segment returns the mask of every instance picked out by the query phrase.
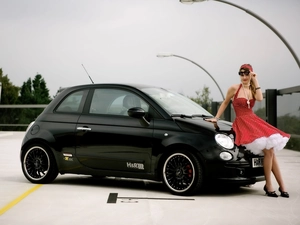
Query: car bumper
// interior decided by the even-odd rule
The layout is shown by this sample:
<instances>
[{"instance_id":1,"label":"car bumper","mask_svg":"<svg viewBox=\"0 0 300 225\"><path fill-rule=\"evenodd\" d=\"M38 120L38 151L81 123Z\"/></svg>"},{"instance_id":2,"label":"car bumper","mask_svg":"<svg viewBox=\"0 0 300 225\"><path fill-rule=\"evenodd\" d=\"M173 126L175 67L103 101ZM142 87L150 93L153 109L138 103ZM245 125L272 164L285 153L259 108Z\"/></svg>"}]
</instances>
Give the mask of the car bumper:
<instances>
[{"instance_id":1,"label":"car bumper","mask_svg":"<svg viewBox=\"0 0 300 225\"><path fill-rule=\"evenodd\" d=\"M239 185L244 185L255 184L257 182L264 181L265 179L265 177L263 176L258 176L254 177L241 177L225 178L217 178L216 181L218 181L222 183L234 184Z\"/></svg>"},{"instance_id":2,"label":"car bumper","mask_svg":"<svg viewBox=\"0 0 300 225\"><path fill-rule=\"evenodd\" d=\"M222 165L218 165L214 164L215 165L210 165L208 177L212 180L218 181L224 183L228 183L240 185L244 185L253 184L257 182L263 181L265 180L263 167L255 168L251 167L251 166L248 162L244 161L245 162L233 163L226 163Z\"/></svg>"}]
</instances>

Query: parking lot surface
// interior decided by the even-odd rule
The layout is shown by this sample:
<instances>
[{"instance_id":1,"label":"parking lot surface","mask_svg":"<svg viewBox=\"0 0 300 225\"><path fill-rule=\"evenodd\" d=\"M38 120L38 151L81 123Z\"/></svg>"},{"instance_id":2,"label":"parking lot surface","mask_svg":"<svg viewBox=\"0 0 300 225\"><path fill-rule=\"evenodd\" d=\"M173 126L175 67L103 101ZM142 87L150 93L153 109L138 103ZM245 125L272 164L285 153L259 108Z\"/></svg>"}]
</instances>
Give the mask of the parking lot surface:
<instances>
[{"instance_id":1,"label":"parking lot surface","mask_svg":"<svg viewBox=\"0 0 300 225\"><path fill-rule=\"evenodd\" d=\"M144 180L117 178L112 177L106 178L94 178L90 176L76 175L59 175L51 184L39 185L30 183L23 175L20 164L19 153L24 132L0 132L0 225L37 224L50 225L63 225L67 224L78 225L110 224L151 225L173 224L206 225L230 225L240 224L247 225L259 224L286 225L300 225L300 153L298 152L284 149L277 154L284 179L291 198L273 198L265 196L263 189L264 182L260 182L250 187L233 188L221 186L214 186L207 188L197 195L184 197L172 195L166 191L161 183ZM277 183L274 178L273 185L278 189Z\"/></svg>"}]
</instances>

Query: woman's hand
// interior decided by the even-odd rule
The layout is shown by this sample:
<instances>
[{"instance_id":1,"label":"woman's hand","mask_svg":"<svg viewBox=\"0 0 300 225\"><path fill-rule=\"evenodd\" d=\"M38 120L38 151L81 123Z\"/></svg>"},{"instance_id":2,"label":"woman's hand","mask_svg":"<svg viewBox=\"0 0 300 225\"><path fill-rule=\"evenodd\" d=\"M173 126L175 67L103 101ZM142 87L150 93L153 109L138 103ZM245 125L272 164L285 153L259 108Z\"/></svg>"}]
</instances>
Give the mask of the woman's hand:
<instances>
[{"instance_id":1,"label":"woman's hand","mask_svg":"<svg viewBox=\"0 0 300 225\"><path fill-rule=\"evenodd\" d=\"M217 123L218 119L214 117L213 118L209 118L205 119L206 121L214 123Z\"/></svg>"},{"instance_id":2,"label":"woman's hand","mask_svg":"<svg viewBox=\"0 0 300 225\"><path fill-rule=\"evenodd\" d=\"M253 72L250 72L251 79L253 80L257 78L257 74Z\"/></svg>"},{"instance_id":3,"label":"woman's hand","mask_svg":"<svg viewBox=\"0 0 300 225\"><path fill-rule=\"evenodd\" d=\"M259 86L259 84L257 78L257 74L253 72L250 72L250 76L252 76L250 78L251 80L254 84L255 88L258 88Z\"/></svg>"}]
</instances>

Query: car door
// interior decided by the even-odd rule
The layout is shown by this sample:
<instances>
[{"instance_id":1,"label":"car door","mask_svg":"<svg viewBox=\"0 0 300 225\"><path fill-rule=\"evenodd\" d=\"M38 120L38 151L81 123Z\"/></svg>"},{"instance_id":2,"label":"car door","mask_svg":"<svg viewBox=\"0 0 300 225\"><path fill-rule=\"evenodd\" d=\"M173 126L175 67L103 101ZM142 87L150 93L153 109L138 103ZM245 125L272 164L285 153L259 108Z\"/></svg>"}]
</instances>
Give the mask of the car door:
<instances>
[{"instance_id":1,"label":"car door","mask_svg":"<svg viewBox=\"0 0 300 225\"><path fill-rule=\"evenodd\" d=\"M77 157L82 164L93 169L97 169L114 171L149 172L151 168L152 143L153 125L151 122L148 126L143 125L138 118L129 117L127 113L128 108L137 107L142 107L147 113L149 106L140 96L129 91L115 88L95 88L91 94L91 98L87 113L81 115L77 123L76 150Z\"/></svg>"},{"instance_id":2,"label":"car door","mask_svg":"<svg viewBox=\"0 0 300 225\"><path fill-rule=\"evenodd\" d=\"M39 120L39 125L43 131L41 134L44 135L48 133L51 133L55 139L55 146L56 150L73 154L75 150L75 144L74 140L77 122L83 110L83 107L88 93L88 89L84 89L82 90L78 90L70 93L62 99L56 107L45 112L40 115Z\"/></svg>"}]
</instances>

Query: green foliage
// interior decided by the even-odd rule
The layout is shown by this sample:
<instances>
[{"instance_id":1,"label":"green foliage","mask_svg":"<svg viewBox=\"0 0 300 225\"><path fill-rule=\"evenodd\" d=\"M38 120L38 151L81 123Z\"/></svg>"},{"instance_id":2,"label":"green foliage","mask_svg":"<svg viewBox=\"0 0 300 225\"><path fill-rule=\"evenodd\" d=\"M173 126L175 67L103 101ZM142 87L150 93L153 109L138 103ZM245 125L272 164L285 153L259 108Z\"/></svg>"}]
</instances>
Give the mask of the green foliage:
<instances>
[{"instance_id":1,"label":"green foliage","mask_svg":"<svg viewBox=\"0 0 300 225\"><path fill-rule=\"evenodd\" d=\"M0 102L2 105L15 104L17 103L19 88L19 87L13 85L10 81L7 75L4 76L3 73L2 68L0 68L0 81L2 85L0 96L1 96ZM16 122L16 118L18 118L18 115L20 111L21 110L17 109L13 110L9 108L0 108L0 124L15 124ZM1 126L0 130L3 130Z\"/></svg>"},{"instance_id":2,"label":"green foliage","mask_svg":"<svg viewBox=\"0 0 300 225\"><path fill-rule=\"evenodd\" d=\"M46 104L50 103L52 99L50 98L49 91L46 85L45 81L40 74L37 74L32 81L30 77L26 82L24 82L21 88L13 85L9 80L7 76L3 76L3 72L0 68L0 82L2 83L2 87L1 104ZM17 108L0 108L0 124L20 124L21 127L0 127L0 130L23 130L27 127L21 126L21 125L28 124L34 120L44 109L25 108L21 109Z\"/></svg>"},{"instance_id":3,"label":"green foliage","mask_svg":"<svg viewBox=\"0 0 300 225\"><path fill-rule=\"evenodd\" d=\"M18 100L19 104L46 104L50 103L51 99L50 97L48 88L46 87L46 83L40 74L37 74L33 80L32 81L30 77L26 82L24 82L21 88L20 95ZM20 112L20 117L18 122L21 124L28 124L34 120L43 110L44 109L32 109L28 108L30 109L23 109L21 113Z\"/></svg>"},{"instance_id":4,"label":"green foliage","mask_svg":"<svg viewBox=\"0 0 300 225\"><path fill-rule=\"evenodd\" d=\"M285 148L295 150L300 151L300 117L292 116L291 116L288 114L277 118L277 127L285 132L292 135L291 136L291 137L287 144Z\"/></svg>"},{"instance_id":5,"label":"green foliage","mask_svg":"<svg viewBox=\"0 0 300 225\"><path fill-rule=\"evenodd\" d=\"M207 87L204 85L203 89L195 92L196 93L196 97L188 97L195 102L200 105L208 111L211 112L211 106L213 98L209 98L210 92L209 87Z\"/></svg>"},{"instance_id":6,"label":"green foliage","mask_svg":"<svg viewBox=\"0 0 300 225\"><path fill-rule=\"evenodd\" d=\"M51 102L51 98L50 97L48 88L46 87L46 83L40 74L37 74L34 79L32 81L30 77L27 81L28 82L24 82L21 88L19 100L19 104L47 104Z\"/></svg>"},{"instance_id":7,"label":"green foliage","mask_svg":"<svg viewBox=\"0 0 300 225\"><path fill-rule=\"evenodd\" d=\"M13 85L10 81L7 75L4 76L3 73L2 68L0 68L0 82L2 83L1 98L1 104L15 104L17 101L18 97L19 87Z\"/></svg>"}]
</instances>

